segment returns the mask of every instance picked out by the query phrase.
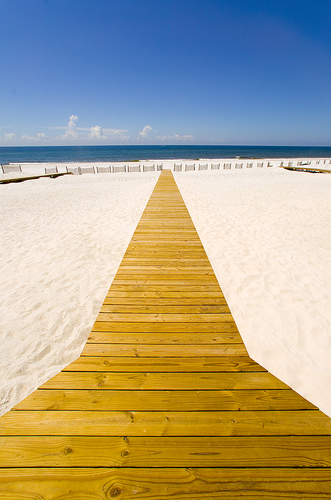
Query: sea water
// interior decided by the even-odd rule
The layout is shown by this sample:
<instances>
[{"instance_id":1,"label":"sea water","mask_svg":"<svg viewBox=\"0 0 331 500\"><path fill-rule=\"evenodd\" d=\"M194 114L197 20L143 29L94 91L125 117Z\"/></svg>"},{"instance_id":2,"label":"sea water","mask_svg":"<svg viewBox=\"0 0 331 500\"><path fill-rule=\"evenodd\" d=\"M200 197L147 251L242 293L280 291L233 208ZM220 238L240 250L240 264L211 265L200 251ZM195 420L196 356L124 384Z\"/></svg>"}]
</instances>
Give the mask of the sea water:
<instances>
[{"instance_id":1,"label":"sea water","mask_svg":"<svg viewBox=\"0 0 331 500\"><path fill-rule=\"evenodd\" d=\"M268 146L195 146L49 146L27 147L0 147L0 164L18 163L69 162L117 162L155 159L166 160L187 159L191 160L225 158L320 158L331 157L331 147L308 147Z\"/></svg>"}]
</instances>

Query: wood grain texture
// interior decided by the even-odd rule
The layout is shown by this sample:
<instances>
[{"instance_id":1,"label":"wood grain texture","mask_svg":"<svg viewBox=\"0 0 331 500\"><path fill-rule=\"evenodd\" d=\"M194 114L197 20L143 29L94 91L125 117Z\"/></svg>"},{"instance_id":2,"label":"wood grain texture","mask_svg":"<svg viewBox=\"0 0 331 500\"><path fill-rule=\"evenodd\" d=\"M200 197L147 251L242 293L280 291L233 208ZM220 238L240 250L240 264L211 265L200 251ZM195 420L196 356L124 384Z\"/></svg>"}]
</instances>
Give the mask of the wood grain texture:
<instances>
[{"instance_id":1,"label":"wood grain texture","mask_svg":"<svg viewBox=\"0 0 331 500\"><path fill-rule=\"evenodd\" d=\"M128 411L167 411L175 409L179 411L225 411L272 411L311 410L317 408L309 402L290 389L279 389L264 390L258 389L238 390L147 390L122 390L118 389L105 391L101 390L89 390L39 389L15 406L13 410L45 411L49 410L56 411L112 411L117 410Z\"/></svg>"},{"instance_id":2,"label":"wood grain texture","mask_svg":"<svg viewBox=\"0 0 331 500\"><path fill-rule=\"evenodd\" d=\"M124 372L190 372L261 372L267 371L247 356L221 356L199 357L199 354L195 357L185 357L181 358L175 357L164 357L156 358L151 356L147 358L133 355L122 357L113 357L105 356L92 349L92 355L86 355L83 352L80 358L66 367L63 371L70 371L83 372L81 371ZM103 346L103 344L95 344L98 346ZM94 347L93 343L88 345ZM192 349L192 355L194 354Z\"/></svg>"},{"instance_id":3,"label":"wood grain texture","mask_svg":"<svg viewBox=\"0 0 331 500\"><path fill-rule=\"evenodd\" d=\"M331 419L317 410L307 411L239 411L189 411L185 412L163 411L148 412L130 411L81 411L22 411L10 412L2 417L0 436L16 436L18 427L21 435L44 435L48 436L75 435L102 436L197 436L302 436L313 435L328 436L331 432Z\"/></svg>"},{"instance_id":4,"label":"wood grain texture","mask_svg":"<svg viewBox=\"0 0 331 500\"><path fill-rule=\"evenodd\" d=\"M156 373L150 372L136 372L132 373L120 372L111 373L105 372L78 372L67 372L63 371L41 386L44 389L92 389L107 390L111 389L144 390L219 390L252 389L258 388L263 389L287 389L288 386L267 372L255 373L234 373L230 372L226 373L208 372L204 373L196 372L187 373L183 372L179 373L173 372Z\"/></svg>"},{"instance_id":5,"label":"wood grain texture","mask_svg":"<svg viewBox=\"0 0 331 500\"><path fill-rule=\"evenodd\" d=\"M87 341L87 344L105 343L110 345L127 343L125 344L138 344L139 346L144 344L155 345L202 345L208 345L229 344L233 343L237 344L241 342L241 337L235 327L231 328L229 326L227 331L217 333L211 332L193 332L189 333L183 332L163 332L161 336L157 333L147 332L138 333L128 332L111 332L111 344L109 344L110 338L110 331L92 331Z\"/></svg>"},{"instance_id":6,"label":"wood grain texture","mask_svg":"<svg viewBox=\"0 0 331 500\"><path fill-rule=\"evenodd\" d=\"M106 331L110 333L114 332L117 333L121 332L136 333L161 333L167 334L172 332L175 333L211 333L238 332L237 328L234 322L213 323L175 322L133 322L99 321L97 320L92 329L93 332L101 332Z\"/></svg>"},{"instance_id":7,"label":"wood grain texture","mask_svg":"<svg viewBox=\"0 0 331 500\"><path fill-rule=\"evenodd\" d=\"M0 470L0 477L2 498L20 500L68 500L72 499L83 500L111 500L117 498L124 500L134 500L140 497L146 500L237 500L241 498L248 500L298 500L330 499L331 480L329 470L323 469L245 468L238 473L238 469L230 468L131 468L61 468L36 468L24 469L20 468Z\"/></svg>"},{"instance_id":8,"label":"wood grain texture","mask_svg":"<svg viewBox=\"0 0 331 500\"><path fill-rule=\"evenodd\" d=\"M245 347L242 343L236 343L212 345L187 345L180 347L172 345L167 345L158 346L153 344L138 346L123 344L92 344L90 343L85 346L81 356L117 356L121 357L154 358L160 358L173 357L186 359L192 357L212 357L247 356L247 351ZM192 364L191 371L195 371Z\"/></svg>"},{"instance_id":9,"label":"wood grain texture","mask_svg":"<svg viewBox=\"0 0 331 500\"><path fill-rule=\"evenodd\" d=\"M170 464L175 467L331 467L331 436L295 436L213 437L127 437L73 436L12 436L0 437L0 467L166 467Z\"/></svg>"}]
</instances>

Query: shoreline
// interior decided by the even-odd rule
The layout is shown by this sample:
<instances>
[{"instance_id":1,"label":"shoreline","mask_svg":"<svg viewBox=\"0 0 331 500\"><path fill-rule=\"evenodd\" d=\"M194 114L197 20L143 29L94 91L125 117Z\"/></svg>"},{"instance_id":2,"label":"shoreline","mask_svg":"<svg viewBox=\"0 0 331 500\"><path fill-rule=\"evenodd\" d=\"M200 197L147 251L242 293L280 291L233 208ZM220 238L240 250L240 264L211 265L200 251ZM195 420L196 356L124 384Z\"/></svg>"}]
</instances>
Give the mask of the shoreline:
<instances>
[{"instance_id":1,"label":"shoreline","mask_svg":"<svg viewBox=\"0 0 331 500\"><path fill-rule=\"evenodd\" d=\"M331 158L325 157L317 158L307 157L287 158L263 158L255 159L233 158L220 158L214 159L206 158L202 158L198 160L180 159L163 160L159 159L141 160L114 162L101 162L97 161L91 162L33 162L10 163L0 167L0 178L13 177L15 173L19 176L28 175L39 175L51 173L61 173L70 172L77 175L85 174L110 173L143 173L147 171L158 171L162 169L170 169L174 171L180 171L241 170L261 168L288 167L299 167L315 168L321 170L330 170L331 166Z\"/></svg>"}]
</instances>

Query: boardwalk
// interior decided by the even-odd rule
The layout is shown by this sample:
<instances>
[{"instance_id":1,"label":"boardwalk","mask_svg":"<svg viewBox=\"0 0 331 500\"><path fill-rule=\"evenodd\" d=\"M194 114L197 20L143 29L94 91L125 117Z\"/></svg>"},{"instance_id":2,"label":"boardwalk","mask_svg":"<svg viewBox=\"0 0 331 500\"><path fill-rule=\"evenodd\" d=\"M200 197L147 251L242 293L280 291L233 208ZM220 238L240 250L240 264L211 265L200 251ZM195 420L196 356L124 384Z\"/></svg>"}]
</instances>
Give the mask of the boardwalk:
<instances>
[{"instance_id":1,"label":"boardwalk","mask_svg":"<svg viewBox=\"0 0 331 500\"><path fill-rule=\"evenodd\" d=\"M170 171L163 171L112 284L81 357L40 388L0 419L0 499L29 500L140 500L271 499L308 499L331 498L331 420L249 358L218 283Z\"/></svg>"}]
</instances>

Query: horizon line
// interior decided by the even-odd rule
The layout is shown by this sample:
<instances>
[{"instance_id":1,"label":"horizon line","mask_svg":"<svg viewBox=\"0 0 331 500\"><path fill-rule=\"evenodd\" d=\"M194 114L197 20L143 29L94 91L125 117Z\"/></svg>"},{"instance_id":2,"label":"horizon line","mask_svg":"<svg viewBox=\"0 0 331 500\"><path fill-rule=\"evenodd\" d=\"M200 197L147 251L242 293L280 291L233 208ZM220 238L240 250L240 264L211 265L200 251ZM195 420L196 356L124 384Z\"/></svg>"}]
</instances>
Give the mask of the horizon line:
<instances>
[{"instance_id":1,"label":"horizon line","mask_svg":"<svg viewBox=\"0 0 331 500\"><path fill-rule=\"evenodd\" d=\"M189 145L185 144L148 144L144 145L140 144L111 144L113 145L100 144L69 145L38 145L18 145L14 146L0 145L0 148L46 148L53 147L57 148L68 147L78 148L85 147L139 147L143 148L150 147L188 147L186 148L211 147L219 148L228 147L268 148L331 148L331 145L280 145L282 144L274 145L261 145L257 144L253 145L247 144L226 144L222 145L208 144L193 144Z\"/></svg>"}]
</instances>

